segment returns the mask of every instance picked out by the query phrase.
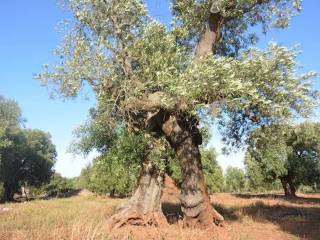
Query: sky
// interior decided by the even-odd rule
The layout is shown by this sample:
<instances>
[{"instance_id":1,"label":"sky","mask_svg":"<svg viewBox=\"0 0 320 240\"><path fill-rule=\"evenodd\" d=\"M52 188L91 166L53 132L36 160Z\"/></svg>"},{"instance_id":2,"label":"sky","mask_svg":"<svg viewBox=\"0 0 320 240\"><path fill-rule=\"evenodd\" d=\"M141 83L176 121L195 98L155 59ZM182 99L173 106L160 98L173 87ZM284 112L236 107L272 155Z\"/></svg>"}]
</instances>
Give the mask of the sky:
<instances>
[{"instance_id":1,"label":"sky","mask_svg":"<svg viewBox=\"0 0 320 240\"><path fill-rule=\"evenodd\" d=\"M66 152L73 139L72 131L86 120L89 108L95 105L95 99L90 90L73 100L51 99L46 88L41 86L39 82L33 78L34 74L40 72L43 64L55 62L53 51L62 39L56 30L58 23L71 17L70 13L58 5L56 0L1 0L0 13L0 95L16 100L19 104L27 121L25 125L29 128L37 128L50 133L53 141L57 148L58 156L57 163L55 167L56 171L67 177L73 177L79 175L82 168L88 164L97 153L93 153L86 157L72 155ZM305 70L314 70L320 72L320 26L317 20L319 15L320 1L316 0L305 0L303 4L303 10L301 14L293 18L290 27L284 30L272 30L266 35L260 34L260 40L257 46L265 49L270 39L286 46L292 47L300 42L302 53L298 59ZM221 154L221 140L216 128L212 127L212 138L209 145L215 147L218 154L218 161L225 170L229 165L243 167L243 151L226 156ZM150 13L153 17L168 24L170 21L168 0L147 0ZM317 79L316 87L320 88L319 79Z\"/></svg>"}]
</instances>

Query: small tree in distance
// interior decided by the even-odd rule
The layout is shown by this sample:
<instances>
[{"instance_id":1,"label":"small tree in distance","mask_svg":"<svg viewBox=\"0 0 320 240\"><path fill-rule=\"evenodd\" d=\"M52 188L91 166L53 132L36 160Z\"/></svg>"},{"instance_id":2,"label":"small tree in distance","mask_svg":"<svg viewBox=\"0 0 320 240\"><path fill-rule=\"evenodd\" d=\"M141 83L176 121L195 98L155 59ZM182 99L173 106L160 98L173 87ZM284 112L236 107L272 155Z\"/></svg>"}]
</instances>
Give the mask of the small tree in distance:
<instances>
[{"instance_id":1,"label":"small tree in distance","mask_svg":"<svg viewBox=\"0 0 320 240\"><path fill-rule=\"evenodd\" d=\"M55 173L50 177L50 181L41 188L41 190L45 193L46 197L65 197L70 191L74 190L74 185L71 179L68 179L64 177L57 173Z\"/></svg>"},{"instance_id":2,"label":"small tree in distance","mask_svg":"<svg viewBox=\"0 0 320 240\"><path fill-rule=\"evenodd\" d=\"M222 192L224 189L224 178L222 169L219 165L216 158L216 154L214 149L210 149L206 150L202 149L201 153L203 166L204 178L206 184L208 189L209 193L213 193Z\"/></svg>"},{"instance_id":3,"label":"small tree in distance","mask_svg":"<svg viewBox=\"0 0 320 240\"><path fill-rule=\"evenodd\" d=\"M235 192L239 193L244 190L245 190L246 184L246 180L244 171L242 169L235 167L231 167L229 166L226 171L225 178L226 190L230 192Z\"/></svg>"}]
</instances>

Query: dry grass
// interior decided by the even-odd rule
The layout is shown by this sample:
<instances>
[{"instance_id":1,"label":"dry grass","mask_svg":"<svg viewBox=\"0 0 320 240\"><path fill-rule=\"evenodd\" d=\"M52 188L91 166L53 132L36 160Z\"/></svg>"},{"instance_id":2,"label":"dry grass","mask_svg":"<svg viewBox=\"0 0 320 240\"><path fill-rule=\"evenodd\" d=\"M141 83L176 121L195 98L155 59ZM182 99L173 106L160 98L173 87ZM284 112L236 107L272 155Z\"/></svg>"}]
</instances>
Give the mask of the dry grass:
<instances>
[{"instance_id":1,"label":"dry grass","mask_svg":"<svg viewBox=\"0 0 320 240\"><path fill-rule=\"evenodd\" d=\"M34 201L25 203L7 204L0 206L0 208L12 209L0 214L0 240L15 239L19 240L32 239L38 240L65 239L71 240L94 239L107 239L107 233L104 229L105 219L109 217L121 200L105 199L94 197L78 197L49 200Z\"/></svg>"},{"instance_id":2,"label":"dry grass","mask_svg":"<svg viewBox=\"0 0 320 240\"><path fill-rule=\"evenodd\" d=\"M303 195L299 200L286 200L277 195L245 195L217 194L212 197L212 203L226 217L226 227L218 227L206 231L182 229L180 222L176 223L164 228L142 227L128 227L108 233L105 226L106 219L113 213L116 206L126 200L103 198L92 196L79 196L63 199L44 200L25 203L0 205L0 235L0 240L24 240L28 239L39 240L63 239L68 240L111 239L160 239L195 240L199 239L216 240L292 240L302 239L320 240L320 195ZM178 212L178 206L172 202L169 210ZM4 208L10 209L7 211L1 211Z\"/></svg>"}]
</instances>

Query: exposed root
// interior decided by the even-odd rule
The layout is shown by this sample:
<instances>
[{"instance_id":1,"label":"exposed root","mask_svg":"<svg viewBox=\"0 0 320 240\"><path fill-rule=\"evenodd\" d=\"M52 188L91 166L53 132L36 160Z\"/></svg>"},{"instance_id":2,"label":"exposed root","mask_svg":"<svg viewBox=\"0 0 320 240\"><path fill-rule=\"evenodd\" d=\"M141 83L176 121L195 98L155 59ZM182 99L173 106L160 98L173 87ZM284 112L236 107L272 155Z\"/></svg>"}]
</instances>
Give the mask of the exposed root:
<instances>
[{"instance_id":1,"label":"exposed root","mask_svg":"<svg viewBox=\"0 0 320 240\"><path fill-rule=\"evenodd\" d=\"M133 195L125 205L121 206L117 213L110 218L108 222L108 227L110 230L119 228L128 225L151 226L158 226L162 225L167 224L166 219L164 215L161 210L161 198L163 182L163 175L159 173L158 169L150 162L147 162L143 164L140 177L138 181L138 187Z\"/></svg>"},{"instance_id":2,"label":"exposed root","mask_svg":"<svg viewBox=\"0 0 320 240\"><path fill-rule=\"evenodd\" d=\"M113 229L117 229L123 227L127 225L142 226L152 226L156 227L165 226L168 224L165 217L162 212L157 211L145 214L141 213L130 208L131 209L124 209L118 213L112 216L108 221L107 226L109 230Z\"/></svg>"},{"instance_id":3,"label":"exposed root","mask_svg":"<svg viewBox=\"0 0 320 240\"><path fill-rule=\"evenodd\" d=\"M213 220L216 225L223 227L224 225L224 217L218 212L213 208L212 207Z\"/></svg>"}]
</instances>

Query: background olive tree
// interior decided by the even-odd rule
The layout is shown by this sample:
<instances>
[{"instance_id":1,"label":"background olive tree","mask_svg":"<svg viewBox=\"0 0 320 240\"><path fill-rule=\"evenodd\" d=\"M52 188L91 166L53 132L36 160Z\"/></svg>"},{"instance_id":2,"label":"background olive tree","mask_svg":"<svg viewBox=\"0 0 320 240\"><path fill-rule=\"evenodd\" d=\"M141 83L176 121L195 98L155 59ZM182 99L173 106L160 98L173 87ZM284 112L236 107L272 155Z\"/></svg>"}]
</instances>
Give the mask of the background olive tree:
<instances>
[{"instance_id":1,"label":"background olive tree","mask_svg":"<svg viewBox=\"0 0 320 240\"><path fill-rule=\"evenodd\" d=\"M245 162L248 172L249 178L260 178L262 182L273 182L278 179L281 183L286 196L295 196L297 188L302 184L312 186L319 183L320 169L320 160L319 156L320 152L320 127L319 123L313 122L305 122L294 126L284 125L271 126L267 128L259 129L252 133L250 140L250 144L247 152Z\"/></svg>"},{"instance_id":2,"label":"background olive tree","mask_svg":"<svg viewBox=\"0 0 320 240\"><path fill-rule=\"evenodd\" d=\"M229 167L226 169L225 182L226 186L226 190L230 192L235 192L239 193L245 190L246 188L246 179L244 171L242 169L235 167Z\"/></svg>"},{"instance_id":3,"label":"background olive tree","mask_svg":"<svg viewBox=\"0 0 320 240\"><path fill-rule=\"evenodd\" d=\"M2 200L7 201L13 200L14 193L18 191L21 186L32 186L39 187L44 183L48 181L53 173L53 167L56 160L56 151L49 134L40 130L32 129L26 129L21 127L22 122L21 111L17 103L0 96L0 127L1 131L0 136L0 180L3 190Z\"/></svg>"}]
</instances>

